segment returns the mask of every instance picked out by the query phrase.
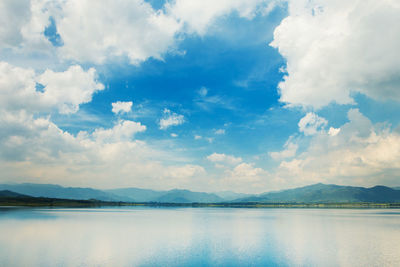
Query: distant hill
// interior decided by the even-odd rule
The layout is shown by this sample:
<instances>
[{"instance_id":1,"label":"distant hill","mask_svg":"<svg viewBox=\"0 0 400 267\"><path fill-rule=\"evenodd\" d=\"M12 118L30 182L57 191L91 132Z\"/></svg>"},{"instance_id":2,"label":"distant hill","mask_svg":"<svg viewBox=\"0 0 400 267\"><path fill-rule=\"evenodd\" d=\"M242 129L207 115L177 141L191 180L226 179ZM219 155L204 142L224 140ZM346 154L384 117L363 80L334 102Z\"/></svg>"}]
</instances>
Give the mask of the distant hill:
<instances>
[{"instance_id":1,"label":"distant hill","mask_svg":"<svg viewBox=\"0 0 400 267\"><path fill-rule=\"evenodd\" d=\"M0 192L5 195L8 194L17 194L38 197L66 199L75 200L93 200L121 202L147 202L170 203L225 203L229 202L234 203L248 202L267 203L357 203L361 202L376 203L400 203L400 191L386 186L376 186L370 188L321 184L321 183L293 189L284 190L276 192L269 192L257 195L242 194L228 191L213 193L195 192L187 190L175 189L167 191L157 191L148 189L132 188L124 188L105 190L101 190L89 188L69 187L63 187L58 185L44 184L35 184L26 183L22 184L0 184Z\"/></svg>"},{"instance_id":2,"label":"distant hill","mask_svg":"<svg viewBox=\"0 0 400 267\"><path fill-rule=\"evenodd\" d=\"M222 202L226 200L220 197L215 194L199 192L195 192L187 190L174 189L167 191L156 191L147 189L131 188L121 188L117 189L105 190L108 192L118 196L124 197L128 197L135 200L137 202L153 202L176 203L188 203L199 202L203 203Z\"/></svg>"},{"instance_id":3,"label":"distant hill","mask_svg":"<svg viewBox=\"0 0 400 267\"><path fill-rule=\"evenodd\" d=\"M24 183L20 184L0 184L0 190L7 190L35 197L59 198L66 199L71 199L82 200L95 199L105 201L132 201L128 198L124 198L116 196L110 193L105 192L100 190L90 188L68 187L63 187L58 185L46 184L41 184Z\"/></svg>"},{"instance_id":4,"label":"distant hill","mask_svg":"<svg viewBox=\"0 0 400 267\"><path fill-rule=\"evenodd\" d=\"M29 196L17 193L12 191L6 190L0 190L0 198L6 198L13 197L11 198L24 197L29 197Z\"/></svg>"},{"instance_id":5,"label":"distant hill","mask_svg":"<svg viewBox=\"0 0 400 267\"><path fill-rule=\"evenodd\" d=\"M41 184L24 183L20 184L0 184L0 190L7 190L34 197L60 198L65 199L84 200L95 199L103 201L145 202L158 202L181 203L187 203L200 202L204 203L219 202L225 201L224 199L214 194L198 192L194 192L187 190L180 190L176 189L167 191L158 191L146 189L132 188L125 188L106 190L101 190L89 188L69 187L63 187L58 185L46 184Z\"/></svg>"},{"instance_id":6,"label":"distant hill","mask_svg":"<svg viewBox=\"0 0 400 267\"><path fill-rule=\"evenodd\" d=\"M104 190L104 191L112 194L119 197L125 198L132 199L132 201L141 202L149 202L154 201L163 195L167 191L157 191L148 189L132 188L118 188L120 189L116 189Z\"/></svg>"},{"instance_id":7,"label":"distant hill","mask_svg":"<svg viewBox=\"0 0 400 267\"><path fill-rule=\"evenodd\" d=\"M268 203L279 202L314 203L332 203L369 202L383 203L392 202L400 202L400 190L396 190L392 188L384 186L377 186L369 188L348 186L330 185L318 183L313 185L292 189L275 192L264 193L259 195L235 200L235 202L255 202Z\"/></svg>"},{"instance_id":8,"label":"distant hill","mask_svg":"<svg viewBox=\"0 0 400 267\"><path fill-rule=\"evenodd\" d=\"M211 203L222 202L225 200L214 194L210 193L194 192L187 190L181 190L175 189L173 190L167 191L167 192L158 198L157 197L156 202L175 203L191 203L195 202L202 203Z\"/></svg>"},{"instance_id":9,"label":"distant hill","mask_svg":"<svg viewBox=\"0 0 400 267\"><path fill-rule=\"evenodd\" d=\"M225 201L231 201L236 199L248 197L253 196L252 194L238 193L230 191L221 191L219 192L215 192L214 194L218 196L224 200Z\"/></svg>"}]
</instances>

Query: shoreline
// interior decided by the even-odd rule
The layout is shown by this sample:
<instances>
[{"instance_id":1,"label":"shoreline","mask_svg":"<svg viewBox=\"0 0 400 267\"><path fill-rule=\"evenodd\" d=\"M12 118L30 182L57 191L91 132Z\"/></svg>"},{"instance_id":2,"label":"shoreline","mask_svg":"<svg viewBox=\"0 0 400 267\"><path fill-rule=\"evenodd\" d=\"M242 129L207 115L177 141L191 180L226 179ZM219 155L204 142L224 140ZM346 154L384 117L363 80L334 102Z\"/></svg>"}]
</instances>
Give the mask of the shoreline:
<instances>
[{"instance_id":1,"label":"shoreline","mask_svg":"<svg viewBox=\"0 0 400 267\"><path fill-rule=\"evenodd\" d=\"M66 199L34 197L30 198L0 198L0 207L51 207L80 208L119 207L139 206L146 207L184 207L201 208L205 207L224 208L325 208L348 209L367 209L371 208L382 209L393 209L400 208L400 203L366 203L362 202L344 203L271 203L249 202L232 203L228 202L222 203L173 203L151 202L118 202L110 201L88 200L80 200Z\"/></svg>"}]
</instances>

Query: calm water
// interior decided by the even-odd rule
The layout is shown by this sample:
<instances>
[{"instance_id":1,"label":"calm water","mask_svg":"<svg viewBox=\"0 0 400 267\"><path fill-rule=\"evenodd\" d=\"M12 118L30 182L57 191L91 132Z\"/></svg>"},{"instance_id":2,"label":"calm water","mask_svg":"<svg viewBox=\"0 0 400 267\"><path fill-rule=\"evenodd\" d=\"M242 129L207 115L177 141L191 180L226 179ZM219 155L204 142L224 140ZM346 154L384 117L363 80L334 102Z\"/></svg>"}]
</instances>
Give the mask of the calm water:
<instances>
[{"instance_id":1,"label":"calm water","mask_svg":"<svg viewBox=\"0 0 400 267\"><path fill-rule=\"evenodd\" d=\"M400 266L400 210L289 209L244 209L200 208L112 208L90 209L0 209L0 266L397 266Z\"/></svg>"}]
</instances>

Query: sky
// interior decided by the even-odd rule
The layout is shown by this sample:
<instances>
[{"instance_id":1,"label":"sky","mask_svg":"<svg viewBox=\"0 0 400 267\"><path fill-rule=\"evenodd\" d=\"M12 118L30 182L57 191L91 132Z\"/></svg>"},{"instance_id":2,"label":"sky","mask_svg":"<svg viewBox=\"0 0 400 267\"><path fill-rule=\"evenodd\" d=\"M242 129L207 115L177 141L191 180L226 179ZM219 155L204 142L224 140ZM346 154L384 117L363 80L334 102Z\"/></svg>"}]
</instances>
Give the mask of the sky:
<instances>
[{"instance_id":1,"label":"sky","mask_svg":"<svg viewBox=\"0 0 400 267\"><path fill-rule=\"evenodd\" d=\"M209 192L228 190L247 193L257 193L301 186L320 182L355 186L400 185L400 24L400 3L396 0L326 0L165 0L130 0L100 1L78 0L3 0L0 4L0 183L44 183L99 188L135 187L162 190L177 188Z\"/></svg>"}]
</instances>

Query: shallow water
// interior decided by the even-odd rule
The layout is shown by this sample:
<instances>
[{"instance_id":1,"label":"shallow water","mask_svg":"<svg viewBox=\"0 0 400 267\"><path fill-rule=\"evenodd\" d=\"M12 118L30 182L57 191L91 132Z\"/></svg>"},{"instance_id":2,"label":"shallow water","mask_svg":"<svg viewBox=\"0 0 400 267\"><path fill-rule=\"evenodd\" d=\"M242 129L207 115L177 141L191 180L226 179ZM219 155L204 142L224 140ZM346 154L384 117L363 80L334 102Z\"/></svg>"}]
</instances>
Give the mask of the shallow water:
<instances>
[{"instance_id":1,"label":"shallow water","mask_svg":"<svg viewBox=\"0 0 400 267\"><path fill-rule=\"evenodd\" d=\"M0 266L400 266L400 210L348 209L264 209L198 208L111 208L89 209L20 209L0 208Z\"/></svg>"}]
</instances>

